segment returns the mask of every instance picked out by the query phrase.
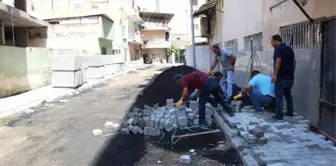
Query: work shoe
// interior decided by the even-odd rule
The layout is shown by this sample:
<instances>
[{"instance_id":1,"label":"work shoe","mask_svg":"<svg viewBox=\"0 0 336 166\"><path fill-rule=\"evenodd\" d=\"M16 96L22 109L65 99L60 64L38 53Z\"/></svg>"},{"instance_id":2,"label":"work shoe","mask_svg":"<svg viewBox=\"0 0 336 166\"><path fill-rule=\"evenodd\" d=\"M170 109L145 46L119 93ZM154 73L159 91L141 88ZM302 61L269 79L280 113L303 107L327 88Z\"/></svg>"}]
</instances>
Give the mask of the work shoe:
<instances>
[{"instance_id":1,"label":"work shoe","mask_svg":"<svg viewBox=\"0 0 336 166\"><path fill-rule=\"evenodd\" d=\"M283 117L275 116L276 115L272 116L273 119L278 120L283 120Z\"/></svg>"},{"instance_id":2,"label":"work shoe","mask_svg":"<svg viewBox=\"0 0 336 166\"><path fill-rule=\"evenodd\" d=\"M228 112L229 116L232 117L236 114L233 112Z\"/></svg>"},{"instance_id":3,"label":"work shoe","mask_svg":"<svg viewBox=\"0 0 336 166\"><path fill-rule=\"evenodd\" d=\"M287 110L287 112L283 114L286 116L293 117L295 115L293 113L289 113Z\"/></svg>"}]
</instances>

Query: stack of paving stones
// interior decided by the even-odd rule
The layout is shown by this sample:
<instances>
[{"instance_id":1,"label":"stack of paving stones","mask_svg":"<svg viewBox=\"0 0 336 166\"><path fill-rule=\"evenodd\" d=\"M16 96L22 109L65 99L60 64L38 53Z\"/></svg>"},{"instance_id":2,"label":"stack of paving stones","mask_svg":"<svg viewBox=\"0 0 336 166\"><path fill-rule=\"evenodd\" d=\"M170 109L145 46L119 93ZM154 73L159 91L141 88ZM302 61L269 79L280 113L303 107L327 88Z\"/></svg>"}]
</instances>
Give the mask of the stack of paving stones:
<instances>
[{"instance_id":1,"label":"stack of paving stones","mask_svg":"<svg viewBox=\"0 0 336 166\"><path fill-rule=\"evenodd\" d=\"M157 104L152 107L145 105L143 109L135 108L127 114L128 119L125 121L124 125L121 129L121 133L128 134L143 134L147 136L158 136L162 135L166 132L171 132L176 130L183 129L187 128L193 125L199 125L198 103L195 101L191 101L188 108L186 105L175 106L174 99L166 99L166 106L161 107ZM206 121L208 126L211 126L213 122L212 116L216 110L210 103L206 103Z\"/></svg>"},{"instance_id":2,"label":"stack of paving stones","mask_svg":"<svg viewBox=\"0 0 336 166\"><path fill-rule=\"evenodd\" d=\"M244 108L233 117L224 114L224 119L233 130L238 130L239 136L232 139L234 146L239 149L245 160L247 165L274 165L305 166L309 165L316 166L330 166L336 164L336 148L332 141L326 139L323 135L317 134L309 130L309 126L310 122L303 117L296 115L293 117L287 117L282 121L276 121L271 118L273 114L269 112L259 113L255 113L253 109L244 109Z\"/></svg>"}]
</instances>

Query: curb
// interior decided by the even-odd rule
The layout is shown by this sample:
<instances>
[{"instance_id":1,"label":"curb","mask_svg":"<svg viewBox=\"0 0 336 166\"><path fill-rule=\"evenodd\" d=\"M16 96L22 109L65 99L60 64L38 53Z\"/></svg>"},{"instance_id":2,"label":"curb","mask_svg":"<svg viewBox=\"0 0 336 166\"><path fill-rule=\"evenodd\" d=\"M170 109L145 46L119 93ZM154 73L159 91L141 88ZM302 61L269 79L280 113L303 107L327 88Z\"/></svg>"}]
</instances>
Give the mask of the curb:
<instances>
[{"instance_id":1,"label":"curb","mask_svg":"<svg viewBox=\"0 0 336 166\"><path fill-rule=\"evenodd\" d=\"M4 118L20 112L22 112L28 109L41 106L45 102L49 102L47 103L53 102L58 99L65 97L74 95L74 93L79 92L90 89L100 84L105 83L110 80L117 77L123 76L128 74L132 71L131 70L125 69L124 71L117 74L111 75L108 76L102 79L92 82L87 83L83 85L77 89L69 89L69 91L53 96L45 96L41 98L34 101L29 102L7 110L1 112L0 114L0 118ZM150 68L154 65L147 65L145 66L141 66L132 70L133 71L141 70Z\"/></svg>"},{"instance_id":2,"label":"curb","mask_svg":"<svg viewBox=\"0 0 336 166\"><path fill-rule=\"evenodd\" d=\"M228 141L231 146L232 147L238 151L239 157L245 166L257 166L259 165L256 160L252 157L250 153L246 152L248 153L245 155L243 154L242 150L240 150L243 145L244 148L244 145L245 141L240 137L238 135L238 131L230 127L227 122L227 118L228 114L226 113L224 113L224 117L223 117L216 112L215 112L213 116L214 116L214 122L218 125L220 129L224 134Z\"/></svg>"}]
</instances>

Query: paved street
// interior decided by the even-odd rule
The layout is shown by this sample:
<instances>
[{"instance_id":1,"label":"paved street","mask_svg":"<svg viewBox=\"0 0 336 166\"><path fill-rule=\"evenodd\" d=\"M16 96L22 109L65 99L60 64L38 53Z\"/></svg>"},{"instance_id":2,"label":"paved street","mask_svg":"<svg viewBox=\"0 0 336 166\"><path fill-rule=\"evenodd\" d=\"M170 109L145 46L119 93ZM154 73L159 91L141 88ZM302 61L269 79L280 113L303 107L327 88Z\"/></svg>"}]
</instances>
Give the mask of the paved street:
<instances>
[{"instance_id":1,"label":"paved street","mask_svg":"<svg viewBox=\"0 0 336 166\"><path fill-rule=\"evenodd\" d=\"M0 127L0 166L74 166L97 165L102 166L107 165L111 166L116 165L146 165L151 164L156 166L159 161L166 165L177 165L181 152L169 152L157 147L150 143L145 143L143 135L115 135L103 137L94 137L92 133L92 129L104 129L104 122L109 121L120 122L139 92L152 78L152 76L161 72L163 67L154 67L149 69L144 70L114 79L105 84L97 86L91 90L85 91L70 97L51 103L45 103L40 107L35 109L34 113L26 113L8 118L9 122L9 127ZM218 158L224 157L221 151L217 156L205 157L206 155L193 156L193 165L219 165ZM221 150L225 149L225 144L220 146ZM230 157L225 157L224 153L225 160L230 160Z\"/></svg>"},{"instance_id":2,"label":"paved street","mask_svg":"<svg viewBox=\"0 0 336 166\"><path fill-rule=\"evenodd\" d=\"M0 128L0 165L5 166L9 165L16 166L44 166L48 165L59 166L83 166L93 162L93 157L99 155L99 151L104 147L104 143L109 141L110 137L94 137L92 133L93 128L103 129L105 121L120 121L125 112L133 101L142 86L147 83L156 72L156 69L151 69L142 72L120 77L115 80L78 95L67 98L68 102L64 103L59 102L53 103L54 107L50 107L49 103L37 109L31 114L24 113L20 116L10 118L10 128Z\"/></svg>"}]
</instances>

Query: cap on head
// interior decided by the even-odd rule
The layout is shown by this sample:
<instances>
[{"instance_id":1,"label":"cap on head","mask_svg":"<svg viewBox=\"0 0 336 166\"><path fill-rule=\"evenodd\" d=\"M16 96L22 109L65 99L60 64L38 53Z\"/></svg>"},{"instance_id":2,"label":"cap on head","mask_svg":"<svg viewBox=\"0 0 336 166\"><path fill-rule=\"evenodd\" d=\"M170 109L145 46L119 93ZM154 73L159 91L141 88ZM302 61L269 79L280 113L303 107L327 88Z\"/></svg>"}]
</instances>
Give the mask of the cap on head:
<instances>
[{"instance_id":1,"label":"cap on head","mask_svg":"<svg viewBox=\"0 0 336 166\"><path fill-rule=\"evenodd\" d=\"M183 75L181 74L176 74L174 77L174 81L178 81L178 80L183 78Z\"/></svg>"}]
</instances>

